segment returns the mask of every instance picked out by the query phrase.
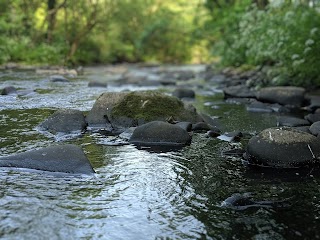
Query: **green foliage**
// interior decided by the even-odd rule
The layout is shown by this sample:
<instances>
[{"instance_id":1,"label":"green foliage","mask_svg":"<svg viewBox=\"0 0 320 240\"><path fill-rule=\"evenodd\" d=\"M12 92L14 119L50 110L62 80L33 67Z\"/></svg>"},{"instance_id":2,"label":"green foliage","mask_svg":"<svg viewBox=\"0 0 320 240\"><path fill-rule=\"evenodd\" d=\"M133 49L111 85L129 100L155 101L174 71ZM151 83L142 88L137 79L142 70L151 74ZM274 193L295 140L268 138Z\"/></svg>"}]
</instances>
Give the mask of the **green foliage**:
<instances>
[{"instance_id":1,"label":"green foliage","mask_svg":"<svg viewBox=\"0 0 320 240\"><path fill-rule=\"evenodd\" d=\"M235 29L233 25L228 28L233 30L228 32L215 44L215 48L222 57L222 65L240 66L244 64L255 65L271 65L273 66L268 73L270 84L273 84L286 85L284 84L309 86L314 85L320 85L320 69L317 65L320 59L319 50L320 52L320 16L317 10L306 5L294 5L290 4L274 5L270 4L265 10L261 10L253 5L246 11L239 14L240 20Z\"/></svg>"}]
</instances>

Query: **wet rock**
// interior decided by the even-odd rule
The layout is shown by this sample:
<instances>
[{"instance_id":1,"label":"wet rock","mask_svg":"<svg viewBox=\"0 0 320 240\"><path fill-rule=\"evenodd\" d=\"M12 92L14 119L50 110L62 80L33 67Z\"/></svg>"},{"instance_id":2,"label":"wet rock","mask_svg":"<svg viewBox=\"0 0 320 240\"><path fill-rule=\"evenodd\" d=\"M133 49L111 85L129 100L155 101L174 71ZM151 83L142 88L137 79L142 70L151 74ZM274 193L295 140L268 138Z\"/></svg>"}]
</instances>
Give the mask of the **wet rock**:
<instances>
[{"instance_id":1,"label":"wet rock","mask_svg":"<svg viewBox=\"0 0 320 240\"><path fill-rule=\"evenodd\" d=\"M174 146L184 146L190 144L191 140L191 136L189 135L187 131L176 125L160 121L154 121L147 123L137 127L134 131L129 141L129 142L139 146L151 146L155 145Z\"/></svg>"},{"instance_id":2,"label":"wet rock","mask_svg":"<svg viewBox=\"0 0 320 240\"><path fill-rule=\"evenodd\" d=\"M227 132L222 135L221 135L217 138L224 141L232 142L233 141L240 141L243 136L242 132L238 131L233 131L231 132Z\"/></svg>"},{"instance_id":3,"label":"wet rock","mask_svg":"<svg viewBox=\"0 0 320 240\"><path fill-rule=\"evenodd\" d=\"M17 89L15 87L11 86L6 86L8 87L3 88L1 92L1 95L16 95L17 93Z\"/></svg>"},{"instance_id":4,"label":"wet rock","mask_svg":"<svg viewBox=\"0 0 320 240\"><path fill-rule=\"evenodd\" d=\"M246 86L241 84L241 85L232 86L224 88L223 90L225 98L255 98L256 96L256 94Z\"/></svg>"},{"instance_id":5,"label":"wet rock","mask_svg":"<svg viewBox=\"0 0 320 240\"><path fill-rule=\"evenodd\" d=\"M245 152L245 150L243 149L230 149L232 150L227 150L222 152L223 155L233 157L242 157Z\"/></svg>"},{"instance_id":6,"label":"wet rock","mask_svg":"<svg viewBox=\"0 0 320 240\"><path fill-rule=\"evenodd\" d=\"M192 131L197 132L208 132L206 131L211 130L211 126L204 122L199 122L192 125Z\"/></svg>"},{"instance_id":7,"label":"wet rock","mask_svg":"<svg viewBox=\"0 0 320 240\"><path fill-rule=\"evenodd\" d=\"M309 121L307 121L307 120L294 117L293 117L282 116L277 118L277 126L286 126L291 127L306 126L310 125Z\"/></svg>"},{"instance_id":8,"label":"wet rock","mask_svg":"<svg viewBox=\"0 0 320 240\"><path fill-rule=\"evenodd\" d=\"M220 130L216 128L214 129L210 129L212 130L207 131L206 136L207 137L215 138L220 136L221 134L221 130Z\"/></svg>"},{"instance_id":9,"label":"wet rock","mask_svg":"<svg viewBox=\"0 0 320 240\"><path fill-rule=\"evenodd\" d=\"M2 157L0 159L0 167L21 168L31 169L45 171L54 172L58 172L74 174L91 174L95 173L89 161L80 147L70 144L66 144L68 145L52 146L41 149L31 151L14 155Z\"/></svg>"},{"instance_id":10,"label":"wet rock","mask_svg":"<svg viewBox=\"0 0 320 240\"><path fill-rule=\"evenodd\" d=\"M314 111L320 108L320 96L309 96L309 99L310 103L307 107L307 109L311 110L309 111Z\"/></svg>"},{"instance_id":11,"label":"wet rock","mask_svg":"<svg viewBox=\"0 0 320 240\"><path fill-rule=\"evenodd\" d=\"M289 87L272 87L262 88L257 94L257 99L263 102L280 103L278 104L284 105L288 105L296 107L301 107L303 104L305 100L305 95L306 91L304 88L298 87L293 87L287 86Z\"/></svg>"},{"instance_id":12,"label":"wet rock","mask_svg":"<svg viewBox=\"0 0 320 240\"><path fill-rule=\"evenodd\" d=\"M107 88L107 83L103 82L95 81L91 81L88 83L88 87L96 87Z\"/></svg>"},{"instance_id":13,"label":"wet rock","mask_svg":"<svg viewBox=\"0 0 320 240\"><path fill-rule=\"evenodd\" d=\"M51 75L49 78L50 81L53 82L69 82L69 80L63 76L61 75Z\"/></svg>"},{"instance_id":14,"label":"wet rock","mask_svg":"<svg viewBox=\"0 0 320 240\"><path fill-rule=\"evenodd\" d=\"M64 109L57 111L46 120L39 125L39 129L43 131L47 131L53 134L62 133L67 133L80 132L86 129L86 123L85 118L82 112L78 110Z\"/></svg>"},{"instance_id":15,"label":"wet rock","mask_svg":"<svg viewBox=\"0 0 320 240\"><path fill-rule=\"evenodd\" d=\"M222 124L221 123L217 117L214 118L206 114L202 113L199 114L202 119L202 121L203 121L208 124L211 128L212 129L218 129L222 130L223 128Z\"/></svg>"},{"instance_id":16,"label":"wet rock","mask_svg":"<svg viewBox=\"0 0 320 240\"><path fill-rule=\"evenodd\" d=\"M297 127L291 127L294 129L300 131L305 132L310 134L311 133L309 129L311 127L307 126L301 126Z\"/></svg>"},{"instance_id":17,"label":"wet rock","mask_svg":"<svg viewBox=\"0 0 320 240\"><path fill-rule=\"evenodd\" d=\"M269 166L269 167L286 168L300 167L312 163L314 159L320 156L320 140L316 137L310 134L289 128L281 127L271 128L263 130L261 133L251 138L248 143L246 151L246 158L250 165Z\"/></svg>"},{"instance_id":18,"label":"wet rock","mask_svg":"<svg viewBox=\"0 0 320 240\"><path fill-rule=\"evenodd\" d=\"M316 136L319 136L320 132L320 121L313 123L310 127L309 129L312 134Z\"/></svg>"},{"instance_id":19,"label":"wet rock","mask_svg":"<svg viewBox=\"0 0 320 240\"><path fill-rule=\"evenodd\" d=\"M251 103L246 107L247 111L252 112L265 113L269 113L273 112L273 110L270 106L265 103L259 102L260 101L255 101Z\"/></svg>"},{"instance_id":20,"label":"wet rock","mask_svg":"<svg viewBox=\"0 0 320 240\"><path fill-rule=\"evenodd\" d=\"M309 114L305 116L305 119L309 121L310 123L314 123L320 121L320 113L315 113L313 114Z\"/></svg>"},{"instance_id":21,"label":"wet rock","mask_svg":"<svg viewBox=\"0 0 320 240\"><path fill-rule=\"evenodd\" d=\"M92 109L87 116L88 125L98 125L102 126L108 124L113 128L116 129L126 128L141 125L147 122L159 120L161 121L165 121L170 118L176 121L187 121L193 123L201 120L201 117L197 113L195 108L191 105L185 104L180 100L174 97L170 96L154 91L144 91L140 92L120 93L105 93L100 96L95 103Z\"/></svg>"},{"instance_id":22,"label":"wet rock","mask_svg":"<svg viewBox=\"0 0 320 240\"><path fill-rule=\"evenodd\" d=\"M177 90L176 88L172 94L174 96L180 99L185 98L195 98L195 93L192 89L184 88L177 88Z\"/></svg>"},{"instance_id":23,"label":"wet rock","mask_svg":"<svg viewBox=\"0 0 320 240\"><path fill-rule=\"evenodd\" d=\"M190 132L192 129L192 123L188 122L179 122L175 124L188 132Z\"/></svg>"}]
</instances>

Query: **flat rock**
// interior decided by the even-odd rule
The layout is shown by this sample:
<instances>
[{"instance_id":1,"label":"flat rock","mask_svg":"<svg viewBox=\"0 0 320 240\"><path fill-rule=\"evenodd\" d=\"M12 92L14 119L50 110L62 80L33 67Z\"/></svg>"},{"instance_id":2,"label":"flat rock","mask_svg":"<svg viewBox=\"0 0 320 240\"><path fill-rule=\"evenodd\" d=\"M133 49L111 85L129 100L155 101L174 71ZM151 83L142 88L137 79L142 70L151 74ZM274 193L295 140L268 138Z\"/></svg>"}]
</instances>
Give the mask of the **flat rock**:
<instances>
[{"instance_id":1,"label":"flat rock","mask_svg":"<svg viewBox=\"0 0 320 240\"><path fill-rule=\"evenodd\" d=\"M176 125L165 122L159 121L153 121L148 123L147 123L137 127L134 131L129 141L129 142L139 146L155 146L153 145L162 146L184 146L190 144L191 140L191 136L189 135L187 131Z\"/></svg>"},{"instance_id":2,"label":"flat rock","mask_svg":"<svg viewBox=\"0 0 320 240\"><path fill-rule=\"evenodd\" d=\"M79 132L85 130L87 124L86 123L85 118L82 112L78 110L66 109L62 109L57 111L46 120L40 124L38 125L39 129L43 131L47 131L53 134L60 133L70 133L74 132L79 131Z\"/></svg>"},{"instance_id":3,"label":"flat rock","mask_svg":"<svg viewBox=\"0 0 320 240\"><path fill-rule=\"evenodd\" d=\"M30 151L14 155L2 157L0 159L0 167L24 168L45 171L54 172L58 172L74 174L91 174L95 173L89 161L81 148L78 146L70 144L65 145L51 146L46 148L35 150Z\"/></svg>"},{"instance_id":4,"label":"flat rock","mask_svg":"<svg viewBox=\"0 0 320 240\"><path fill-rule=\"evenodd\" d=\"M277 118L277 126L286 126L291 127L306 126L310 125L310 122L304 119L299 118L295 117L292 117L282 116Z\"/></svg>"},{"instance_id":5,"label":"flat rock","mask_svg":"<svg viewBox=\"0 0 320 240\"><path fill-rule=\"evenodd\" d=\"M232 86L224 88L223 90L225 98L255 98L256 96L255 92L254 92L251 90L246 86L241 84L241 85Z\"/></svg>"},{"instance_id":6,"label":"flat rock","mask_svg":"<svg viewBox=\"0 0 320 240\"><path fill-rule=\"evenodd\" d=\"M258 100L263 102L278 103L282 105L288 105L296 107L301 107L303 104L305 100L305 95L306 91L305 89L300 87L283 86L281 87L272 87L262 88L257 94L257 98Z\"/></svg>"},{"instance_id":7,"label":"flat rock","mask_svg":"<svg viewBox=\"0 0 320 240\"><path fill-rule=\"evenodd\" d=\"M291 128L279 127L275 128L264 129L261 133L251 138L248 143L246 151L246 157L250 165L255 165L282 168L286 168L301 167L311 163L316 158L320 157L320 140L311 134L296 130Z\"/></svg>"}]
</instances>

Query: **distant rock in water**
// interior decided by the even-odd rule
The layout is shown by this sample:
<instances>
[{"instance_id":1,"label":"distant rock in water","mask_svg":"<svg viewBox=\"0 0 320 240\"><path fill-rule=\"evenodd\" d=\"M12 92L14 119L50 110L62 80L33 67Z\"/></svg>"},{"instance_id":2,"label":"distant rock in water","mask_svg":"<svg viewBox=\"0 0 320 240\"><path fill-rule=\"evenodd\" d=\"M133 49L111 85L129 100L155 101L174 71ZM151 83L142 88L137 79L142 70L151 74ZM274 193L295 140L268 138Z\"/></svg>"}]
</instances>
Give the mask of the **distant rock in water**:
<instances>
[{"instance_id":1,"label":"distant rock in water","mask_svg":"<svg viewBox=\"0 0 320 240\"><path fill-rule=\"evenodd\" d=\"M10 95L17 94L17 89L15 87L11 86L8 86L6 87L1 90L1 95Z\"/></svg>"},{"instance_id":2,"label":"distant rock in water","mask_svg":"<svg viewBox=\"0 0 320 240\"><path fill-rule=\"evenodd\" d=\"M104 82L96 81L91 81L88 83L88 87L94 87L107 88L108 84Z\"/></svg>"},{"instance_id":3,"label":"distant rock in water","mask_svg":"<svg viewBox=\"0 0 320 240\"><path fill-rule=\"evenodd\" d=\"M21 168L31 169L45 171L54 172L58 172L74 174L91 174L95 173L89 161L80 147L70 144L66 144L68 145L52 146L41 149L29 151L27 152L9 156L1 157L0 160L0 167Z\"/></svg>"},{"instance_id":4,"label":"distant rock in water","mask_svg":"<svg viewBox=\"0 0 320 240\"><path fill-rule=\"evenodd\" d=\"M43 131L47 131L53 134L62 133L70 133L78 131L79 132L85 130L87 124L86 123L85 118L82 112L78 110L66 109L62 109L57 111L46 120L39 125L38 128Z\"/></svg>"},{"instance_id":5,"label":"distant rock in water","mask_svg":"<svg viewBox=\"0 0 320 240\"><path fill-rule=\"evenodd\" d=\"M263 102L279 103L280 104L285 105L289 105L295 107L300 107L304 104L306 91L304 88L298 87L285 86L281 87L270 87L262 88L257 94L257 99Z\"/></svg>"},{"instance_id":6,"label":"distant rock in water","mask_svg":"<svg viewBox=\"0 0 320 240\"><path fill-rule=\"evenodd\" d=\"M286 127L279 127L277 128L269 128L264 130L259 134L251 138L248 143L246 151L246 157L249 164L254 165L281 168L291 168L302 167L313 163L320 155L320 140L311 134L290 128Z\"/></svg>"},{"instance_id":7,"label":"distant rock in water","mask_svg":"<svg viewBox=\"0 0 320 240\"><path fill-rule=\"evenodd\" d=\"M147 123L136 128L133 133L129 141L129 142L139 146L153 146L157 145L168 146L184 146L190 144L191 140L191 137L186 130L176 125L160 121L153 121L148 123Z\"/></svg>"},{"instance_id":8,"label":"distant rock in water","mask_svg":"<svg viewBox=\"0 0 320 240\"><path fill-rule=\"evenodd\" d=\"M69 82L69 80L63 76L61 75L52 75L49 77L50 81L55 82Z\"/></svg>"}]
</instances>

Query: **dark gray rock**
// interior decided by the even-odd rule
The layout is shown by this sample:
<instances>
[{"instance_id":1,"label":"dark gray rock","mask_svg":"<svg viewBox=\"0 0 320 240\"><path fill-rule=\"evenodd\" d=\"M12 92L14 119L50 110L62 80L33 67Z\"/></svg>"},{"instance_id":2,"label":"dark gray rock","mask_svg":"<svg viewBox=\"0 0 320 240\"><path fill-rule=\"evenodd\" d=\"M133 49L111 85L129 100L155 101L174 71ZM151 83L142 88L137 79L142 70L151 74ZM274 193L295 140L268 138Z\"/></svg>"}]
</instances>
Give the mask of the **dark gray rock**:
<instances>
[{"instance_id":1,"label":"dark gray rock","mask_svg":"<svg viewBox=\"0 0 320 240\"><path fill-rule=\"evenodd\" d=\"M222 135L221 135L217 138L224 141L232 142L233 141L240 141L240 140L243 136L242 132L238 131L233 131L231 132L227 132Z\"/></svg>"},{"instance_id":2,"label":"dark gray rock","mask_svg":"<svg viewBox=\"0 0 320 240\"><path fill-rule=\"evenodd\" d=\"M309 126L301 126L297 127L291 127L294 129L300 131L305 132L310 134L311 133L309 129L311 127Z\"/></svg>"},{"instance_id":3,"label":"dark gray rock","mask_svg":"<svg viewBox=\"0 0 320 240\"><path fill-rule=\"evenodd\" d=\"M185 98L195 98L195 93L192 89L184 88L177 88L177 90L176 88L172 94L174 96L180 99Z\"/></svg>"},{"instance_id":4,"label":"dark gray rock","mask_svg":"<svg viewBox=\"0 0 320 240\"><path fill-rule=\"evenodd\" d=\"M223 90L225 98L255 98L256 96L255 92L254 92L251 90L246 86L241 84L241 85L232 86L224 88Z\"/></svg>"},{"instance_id":5,"label":"dark gray rock","mask_svg":"<svg viewBox=\"0 0 320 240\"><path fill-rule=\"evenodd\" d=\"M257 101L255 101L251 103L246 107L247 111L252 112L266 113L270 113L274 111L273 110L268 104Z\"/></svg>"},{"instance_id":6,"label":"dark gray rock","mask_svg":"<svg viewBox=\"0 0 320 240\"><path fill-rule=\"evenodd\" d=\"M312 134L316 136L319 136L320 132L320 121L313 123L310 127L309 129Z\"/></svg>"},{"instance_id":7,"label":"dark gray rock","mask_svg":"<svg viewBox=\"0 0 320 240\"><path fill-rule=\"evenodd\" d=\"M192 123L188 122L179 122L175 124L188 132L190 132L192 129Z\"/></svg>"},{"instance_id":8,"label":"dark gray rock","mask_svg":"<svg viewBox=\"0 0 320 240\"><path fill-rule=\"evenodd\" d=\"M78 131L83 131L86 127L86 123L85 118L82 112L78 110L67 109L63 109L57 111L46 120L39 125L39 129L43 131L47 131L53 134L62 133L70 133Z\"/></svg>"},{"instance_id":9,"label":"dark gray rock","mask_svg":"<svg viewBox=\"0 0 320 240\"><path fill-rule=\"evenodd\" d=\"M51 75L49 78L50 81L53 82L69 82L69 80L63 76L61 75Z\"/></svg>"},{"instance_id":10,"label":"dark gray rock","mask_svg":"<svg viewBox=\"0 0 320 240\"><path fill-rule=\"evenodd\" d=\"M209 130L211 130L211 126L204 122L199 122L192 125L192 131L199 132L204 132L202 131L207 132Z\"/></svg>"},{"instance_id":11,"label":"dark gray rock","mask_svg":"<svg viewBox=\"0 0 320 240\"><path fill-rule=\"evenodd\" d=\"M207 131L206 136L207 137L215 138L220 136L221 134L221 130L220 130L216 128L214 129L210 129L212 130Z\"/></svg>"},{"instance_id":12,"label":"dark gray rock","mask_svg":"<svg viewBox=\"0 0 320 240\"><path fill-rule=\"evenodd\" d=\"M310 103L307 107L308 110L313 111L314 111L320 108L320 96L309 96L309 99Z\"/></svg>"},{"instance_id":13,"label":"dark gray rock","mask_svg":"<svg viewBox=\"0 0 320 240\"><path fill-rule=\"evenodd\" d=\"M103 82L95 81L91 81L88 83L88 87L96 87L107 88L107 83Z\"/></svg>"},{"instance_id":14,"label":"dark gray rock","mask_svg":"<svg viewBox=\"0 0 320 240\"><path fill-rule=\"evenodd\" d=\"M309 121L310 123L314 123L320 121L320 113L315 113L313 114L309 114L305 116L305 119Z\"/></svg>"},{"instance_id":15,"label":"dark gray rock","mask_svg":"<svg viewBox=\"0 0 320 240\"><path fill-rule=\"evenodd\" d=\"M294 117L280 116L282 117L278 117L277 122L277 126L286 126L291 127L306 126L310 125L310 122L304 119L302 119Z\"/></svg>"},{"instance_id":16,"label":"dark gray rock","mask_svg":"<svg viewBox=\"0 0 320 240\"><path fill-rule=\"evenodd\" d=\"M190 144L191 140L191 136L189 135L187 131L176 125L165 122L159 121L153 121L148 123L147 123L137 127L134 131L129 141L129 142L139 146L155 146L153 145L162 146L160 145L167 146L184 146Z\"/></svg>"},{"instance_id":17,"label":"dark gray rock","mask_svg":"<svg viewBox=\"0 0 320 240\"><path fill-rule=\"evenodd\" d=\"M0 160L0 167L24 168L45 171L54 172L58 172L74 174L91 174L95 173L89 161L80 147L70 144L66 144L68 145L52 146L41 149L29 151L27 152L9 156L1 157Z\"/></svg>"},{"instance_id":18,"label":"dark gray rock","mask_svg":"<svg viewBox=\"0 0 320 240\"><path fill-rule=\"evenodd\" d=\"M15 87L11 86L6 86L8 87L3 88L1 92L1 95L16 95L17 93L17 89Z\"/></svg>"},{"instance_id":19,"label":"dark gray rock","mask_svg":"<svg viewBox=\"0 0 320 240\"><path fill-rule=\"evenodd\" d=\"M269 166L269 167L286 168L301 167L313 163L312 161L320 156L320 139L310 134L289 128L282 127L282 128L276 127L278 128L271 128L263 130L261 133L251 138L248 143L246 151L246 157L250 165Z\"/></svg>"},{"instance_id":20,"label":"dark gray rock","mask_svg":"<svg viewBox=\"0 0 320 240\"><path fill-rule=\"evenodd\" d=\"M272 87L262 88L257 94L257 99L263 102L278 103L282 105L288 105L296 107L300 107L304 104L306 91L304 88L298 87L293 87L287 86L289 87Z\"/></svg>"}]
</instances>

